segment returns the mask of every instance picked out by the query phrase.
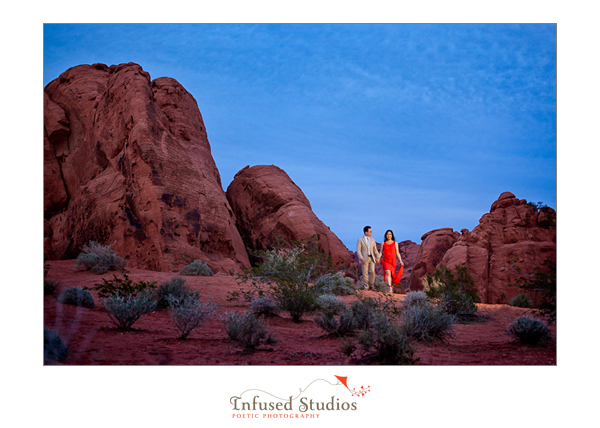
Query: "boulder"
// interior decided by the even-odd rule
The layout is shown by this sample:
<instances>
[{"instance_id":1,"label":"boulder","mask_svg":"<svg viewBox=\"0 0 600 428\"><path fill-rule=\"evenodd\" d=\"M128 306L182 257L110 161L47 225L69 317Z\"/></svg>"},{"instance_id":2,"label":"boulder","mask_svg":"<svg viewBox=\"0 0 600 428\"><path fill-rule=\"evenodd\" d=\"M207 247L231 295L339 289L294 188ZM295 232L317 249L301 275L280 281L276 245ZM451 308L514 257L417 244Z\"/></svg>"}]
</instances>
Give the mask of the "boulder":
<instances>
[{"instance_id":1,"label":"boulder","mask_svg":"<svg viewBox=\"0 0 600 428\"><path fill-rule=\"evenodd\" d=\"M428 232L421 237L422 242L420 246L410 278L409 287L411 291L416 291L423 288L422 281L425 276L434 272L438 265L442 260L447 251L453 246L461 234L456 232L451 228L442 228Z\"/></svg>"},{"instance_id":2,"label":"boulder","mask_svg":"<svg viewBox=\"0 0 600 428\"><path fill-rule=\"evenodd\" d=\"M226 194L235 216L240 234L246 246L254 251L271 249L278 238L297 241L309 239L315 234L324 252L329 254L333 263L341 268L349 266L351 262L351 253L339 239L313 212L309 201L301 190L282 169L272 165L258 165L251 167L247 166L238 172L228 187Z\"/></svg>"},{"instance_id":3,"label":"boulder","mask_svg":"<svg viewBox=\"0 0 600 428\"><path fill-rule=\"evenodd\" d=\"M132 267L163 271L177 270L196 259L204 261L214 270L237 270L250 264L242 240L236 228L232 210L223 191L218 171L214 162L203 121L195 99L173 78L159 78L154 80L136 63L108 66L102 64L82 65L67 70L45 88L44 126L45 130L45 214L45 249L53 259L74 258L79 254L81 247L91 240L112 246Z\"/></svg>"}]
</instances>

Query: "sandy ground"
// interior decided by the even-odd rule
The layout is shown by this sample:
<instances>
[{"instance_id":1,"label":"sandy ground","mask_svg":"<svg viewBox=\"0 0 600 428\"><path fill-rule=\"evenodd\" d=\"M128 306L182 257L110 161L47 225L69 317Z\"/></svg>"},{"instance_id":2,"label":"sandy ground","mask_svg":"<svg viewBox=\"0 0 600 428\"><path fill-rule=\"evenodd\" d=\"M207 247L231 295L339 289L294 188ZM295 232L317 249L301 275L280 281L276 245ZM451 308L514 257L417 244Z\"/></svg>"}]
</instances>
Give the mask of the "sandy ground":
<instances>
[{"instance_id":1,"label":"sandy ground","mask_svg":"<svg viewBox=\"0 0 600 428\"><path fill-rule=\"evenodd\" d=\"M46 278L59 281L61 285L53 296L44 296L44 326L59 334L69 349L69 356L60 364L73 365L349 365L357 364L341 352L341 339L329 336L315 324L311 315L305 316L299 324L292 322L288 314L268 319L269 329L278 342L253 352L244 351L229 341L219 317L220 313L247 310L241 302L227 302L227 293L240 289L235 278L225 275L216 275L212 277L186 277L188 287L199 292L202 301L210 300L220 306L219 313L199 329L193 331L186 340L181 340L168 311L156 311L138 320L131 331L120 331L110 320L96 292L92 291L96 304L96 308L90 309L58 303L61 290L74 286L89 287L102 282L102 278L113 278L111 272L101 275L75 270L73 260L47 261L50 268ZM422 365L556 365L556 341L545 347L524 345L504 333L511 321L529 310L503 305L480 305L479 313L485 317L484 322L453 325L453 337L445 342L415 343L416 355ZM129 269L129 276L136 281L141 280L163 282L178 274ZM396 293L393 298L400 302L405 296ZM344 299L349 304L356 297L347 295ZM554 339L556 336L556 325L550 325Z\"/></svg>"}]
</instances>

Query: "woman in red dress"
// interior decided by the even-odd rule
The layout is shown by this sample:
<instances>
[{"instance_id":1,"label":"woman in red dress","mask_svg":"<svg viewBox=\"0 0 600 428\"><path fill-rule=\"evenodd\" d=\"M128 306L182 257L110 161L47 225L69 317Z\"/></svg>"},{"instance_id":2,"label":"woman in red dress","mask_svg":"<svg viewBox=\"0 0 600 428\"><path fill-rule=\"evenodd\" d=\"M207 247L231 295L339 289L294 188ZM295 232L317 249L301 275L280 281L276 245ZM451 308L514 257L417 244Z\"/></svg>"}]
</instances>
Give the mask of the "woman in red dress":
<instances>
[{"instance_id":1,"label":"woman in red dress","mask_svg":"<svg viewBox=\"0 0 600 428\"><path fill-rule=\"evenodd\" d=\"M398 244L395 240L393 232L391 230L387 230L381 248L383 269L385 279L389 287L389 293L393 292L392 284L397 285L402 277L404 264L399 253ZM396 256L400 263L400 269L396 275Z\"/></svg>"}]
</instances>

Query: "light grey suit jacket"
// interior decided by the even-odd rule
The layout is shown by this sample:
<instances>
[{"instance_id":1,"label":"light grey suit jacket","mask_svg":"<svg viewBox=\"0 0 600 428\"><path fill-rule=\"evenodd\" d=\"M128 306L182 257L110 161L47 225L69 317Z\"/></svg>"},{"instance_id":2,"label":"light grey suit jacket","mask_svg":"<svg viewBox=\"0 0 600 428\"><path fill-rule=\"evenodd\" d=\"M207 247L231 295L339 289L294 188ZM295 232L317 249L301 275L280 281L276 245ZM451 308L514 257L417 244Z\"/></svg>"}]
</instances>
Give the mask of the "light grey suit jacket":
<instances>
[{"instance_id":1,"label":"light grey suit jacket","mask_svg":"<svg viewBox=\"0 0 600 428\"><path fill-rule=\"evenodd\" d=\"M364 237L359 238L357 242L357 246L356 251L359 256L359 259L362 258L366 260L369 256L369 247L366 240L366 236L362 236ZM371 237L369 238L371 249L370 253L374 261L381 257L377 249L375 240Z\"/></svg>"}]
</instances>

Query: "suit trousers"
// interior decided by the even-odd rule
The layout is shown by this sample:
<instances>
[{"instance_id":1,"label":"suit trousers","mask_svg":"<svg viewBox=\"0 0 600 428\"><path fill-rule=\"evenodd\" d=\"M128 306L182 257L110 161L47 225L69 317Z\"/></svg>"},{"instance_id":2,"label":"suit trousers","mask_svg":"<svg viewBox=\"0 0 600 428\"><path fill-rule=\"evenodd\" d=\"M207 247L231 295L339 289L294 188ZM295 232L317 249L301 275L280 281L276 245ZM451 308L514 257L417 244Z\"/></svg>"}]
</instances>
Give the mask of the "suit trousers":
<instances>
[{"instance_id":1,"label":"suit trousers","mask_svg":"<svg viewBox=\"0 0 600 428\"><path fill-rule=\"evenodd\" d=\"M366 287L374 285L375 279L375 261L372 255L367 257L362 265L362 269L363 279Z\"/></svg>"}]
</instances>

